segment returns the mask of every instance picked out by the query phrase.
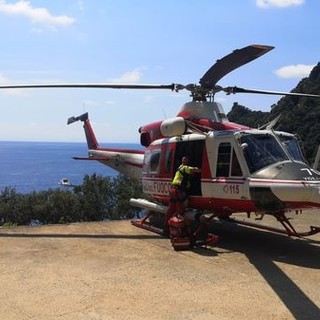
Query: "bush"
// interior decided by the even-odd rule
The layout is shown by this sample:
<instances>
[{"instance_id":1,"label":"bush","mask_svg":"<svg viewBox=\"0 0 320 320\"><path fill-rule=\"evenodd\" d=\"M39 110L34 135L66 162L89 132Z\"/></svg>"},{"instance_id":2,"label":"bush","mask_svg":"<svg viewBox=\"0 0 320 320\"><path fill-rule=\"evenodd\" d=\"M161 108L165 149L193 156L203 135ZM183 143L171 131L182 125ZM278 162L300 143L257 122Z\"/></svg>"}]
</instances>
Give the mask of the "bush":
<instances>
[{"instance_id":1,"label":"bush","mask_svg":"<svg viewBox=\"0 0 320 320\"><path fill-rule=\"evenodd\" d=\"M110 216L110 212L112 209L113 201L112 180L108 177L104 177L93 174L91 177L87 175L85 177L82 185L74 188L75 195L77 195L78 203L75 214L79 216L78 221L97 221L102 220Z\"/></svg>"},{"instance_id":2,"label":"bush","mask_svg":"<svg viewBox=\"0 0 320 320\"><path fill-rule=\"evenodd\" d=\"M15 188L7 187L0 192L0 225L24 225L29 224L35 221L42 224L50 224L87 221L100 221L106 219L121 219L132 218L137 211L130 206L129 201L130 197L142 197L142 191L141 183L127 177L120 175L115 178L105 177L94 174L91 176L85 175L82 185L77 186L70 190L52 189L24 194L18 193Z\"/></svg>"},{"instance_id":3,"label":"bush","mask_svg":"<svg viewBox=\"0 0 320 320\"><path fill-rule=\"evenodd\" d=\"M130 198L137 198L141 197L143 193L142 191L142 187L141 183L137 183L137 181L129 178L123 175L119 175L118 177L114 179L113 184L113 189L114 199L113 208L110 218L113 219L132 219L141 209L131 207L129 202Z\"/></svg>"}]
</instances>

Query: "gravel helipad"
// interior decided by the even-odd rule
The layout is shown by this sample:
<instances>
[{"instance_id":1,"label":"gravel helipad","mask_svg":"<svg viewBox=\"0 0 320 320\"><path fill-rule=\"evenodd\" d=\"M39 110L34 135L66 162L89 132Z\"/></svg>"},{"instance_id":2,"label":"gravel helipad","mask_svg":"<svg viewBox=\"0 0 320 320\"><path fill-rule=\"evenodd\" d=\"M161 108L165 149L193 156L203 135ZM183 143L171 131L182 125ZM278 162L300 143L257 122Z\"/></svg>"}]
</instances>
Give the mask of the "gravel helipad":
<instances>
[{"instance_id":1,"label":"gravel helipad","mask_svg":"<svg viewBox=\"0 0 320 320\"><path fill-rule=\"evenodd\" d=\"M128 220L107 222L83 223L34 227L16 227L8 229L0 228L0 320L47 319L63 320L114 319L188 319L192 320L219 319L320 319L320 234L305 239L296 239L237 225L216 224L213 229L222 238L214 248L201 248L190 251L176 252L171 248L170 240L132 226ZM313 212L293 218L298 228L312 224L320 226L319 213Z\"/></svg>"}]
</instances>

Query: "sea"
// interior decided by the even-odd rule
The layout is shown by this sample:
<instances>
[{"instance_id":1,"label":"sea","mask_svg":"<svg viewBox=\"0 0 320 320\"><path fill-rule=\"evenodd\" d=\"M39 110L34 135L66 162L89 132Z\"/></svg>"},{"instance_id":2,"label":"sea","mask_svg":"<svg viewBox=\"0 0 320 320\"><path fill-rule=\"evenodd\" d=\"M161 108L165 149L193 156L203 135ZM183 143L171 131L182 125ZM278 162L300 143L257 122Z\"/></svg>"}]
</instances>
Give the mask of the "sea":
<instances>
[{"instance_id":1,"label":"sea","mask_svg":"<svg viewBox=\"0 0 320 320\"><path fill-rule=\"evenodd\" d=\"M78 185L82 184L84 176L94 174L111 177L112 178L117 176L118 172L96 161L75 160L73 157L87 157L87 143L63 142L28 142L6 141L0 141L0 192L7 187L15 188L18 193L28 193L34 191L40 191L57 188L68 188L60 183L61 179L68 179L71 185ZM106 144L102 147L108 147L141 149L140 144Z\"/></svg>"}]
</instances>

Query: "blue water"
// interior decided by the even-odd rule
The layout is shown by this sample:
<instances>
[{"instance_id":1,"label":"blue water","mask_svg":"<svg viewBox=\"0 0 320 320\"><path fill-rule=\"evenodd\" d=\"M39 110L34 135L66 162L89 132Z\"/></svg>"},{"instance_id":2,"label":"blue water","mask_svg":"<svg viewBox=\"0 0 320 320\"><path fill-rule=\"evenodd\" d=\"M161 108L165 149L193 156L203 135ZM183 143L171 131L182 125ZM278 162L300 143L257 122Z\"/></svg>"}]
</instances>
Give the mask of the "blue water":
<instances>
[{"instance_id":1,"label":"blue water","mask_svg":"<svg viewBox=\"0 0 320 320\"><path fill-rule=\"evenodd\" d=\"M114 177L119 173L95 161L91 161L75 160L71 158L75 156L87 157L87 147L86 143L71 143L49 142L4 142L0 141L0 191L7 187L14 187L18 192L25 193L35 191L46 190L50 188L64 188L59 183L60 179L67 178L74 185L81 184L85 175L91 175L95 173L100 175ZM110 144L109 147L132 148L140 148L140 146L135 144Z\"/></svg>"}]
</instances>

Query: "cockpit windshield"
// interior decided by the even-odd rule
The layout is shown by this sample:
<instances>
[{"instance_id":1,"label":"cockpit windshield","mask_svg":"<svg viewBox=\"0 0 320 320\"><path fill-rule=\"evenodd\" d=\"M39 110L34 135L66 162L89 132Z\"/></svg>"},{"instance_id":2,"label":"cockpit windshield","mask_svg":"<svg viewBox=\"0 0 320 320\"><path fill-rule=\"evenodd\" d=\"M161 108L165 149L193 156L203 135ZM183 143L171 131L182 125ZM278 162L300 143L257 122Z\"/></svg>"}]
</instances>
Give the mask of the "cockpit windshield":
<instances>
[{"instance_id":1,"label":"cockpit windshield","mask_svg":"<svg viewBox=\"0 0 320 320\"><path fill-rule=\"evenodd\" d=\"M273 135L269 134L244 134L240 139L241 144L248 166L250 172L252 173L257 171L265 167L277 162L289 160L285 152L282 148L279 142Z\"/></svg>"},{"instance_id":2,"label":"cockpit windshield","mask_svg":"<svg viewBox=\"0 0 320 320\"><path fill-rule=\"evenodd\" d=\"M305 162L305 161L298 143L297 139L293 136L289 136L281 134L277 134L277 135L281 141L281 142L288 152L289 154L295 162L296 161Z\"/></svg>"}]
</instances>

